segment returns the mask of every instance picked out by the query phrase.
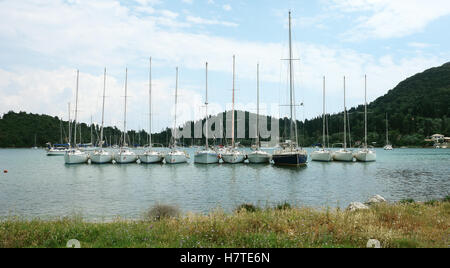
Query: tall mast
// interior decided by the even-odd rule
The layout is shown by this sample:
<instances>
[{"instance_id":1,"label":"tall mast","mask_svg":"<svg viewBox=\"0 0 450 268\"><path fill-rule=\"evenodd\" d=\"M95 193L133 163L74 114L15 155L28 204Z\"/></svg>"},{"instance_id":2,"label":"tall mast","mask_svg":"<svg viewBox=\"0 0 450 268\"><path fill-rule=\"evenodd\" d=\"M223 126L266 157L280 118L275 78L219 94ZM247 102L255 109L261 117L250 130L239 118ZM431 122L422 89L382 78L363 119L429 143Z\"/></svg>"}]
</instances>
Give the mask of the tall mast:
<instances>
[{"instance_id":1,"label":"tall mast","mask_svg":"<svg viewBox=\"0 0 450 268\"><path fill-rule=\"evenodd\" d=\"M292 32L291 17L291 11L289 11L289 64L290 84L290 119L291 117L290 124L290 130L291 142L292 140L292 136L294 131L293 126L293 77L292 72L293 68L292 63L293 58L292 49L292 35L291 30ZM292 148L292 143L291 146Z\"/></svg>"},{"instance_id":2,"label":"tall mast","mask_svg":"<svg viewBox=\"0 0 450 268\"><path fill-rule=\"evenodd\" d=\"M347 124L347 120L346 103L346 80L344 75L344 149L347 149L346 132Z\"/></svg>"},{"instance_id":3,"label":"tall mast","mask_svg":"<svg viewBox=\"0 0 450 268\"><path fill-rule=\"evenodd\" d=\"M366 150L368 146L367 141L367 75L365 75L365 148Z\"/></svg>"},{"instance_id":4,"label":"tall mast","mask_svg":"<svg viewBox=\"0 0 450 268\"><path fill-rule=\"evenodd\" d=\"M207 151L209 147L208 140L208 127L209 129L208 122L208 62L206 62L206 96L205 101L206 119L205 123L206 127L205 128L206 147Z\"/></svg>"},{"instance_id":5,"label":"tall mast","mask_svg":"<svg viewBox=\"0 0 450 268\"><path fill-rule=\"evenodd\" d=\"M175 97L175 106L174 123L174 139L173 148L177 147L176 146L177 140L176 142L177 134L177 122L176 118L177 114L177 101L178 83L178 67L176 67L176 80Z\"/></svg>"},{"instance_id":6,"label":"tall mast","mask_svg":"<svg viewBox=\"0 0 450 268\"><path fill-rule=\"evenodd\" d=\"M257 126L256 124L257 132L257 140L256 145L257 143L257 148L259 151L260 145L260 140L259 123L259 62L257 65Z\"/></svg>"},{"instance_id":7,"label":"tall mast","mask_svg":"<svg viewBox=\"0 0 450 268\"><path fill-rule=\"evenodd\" d=\"M127 132L126 125L127 103L127 67L126 70L125 85L125 89L124 106L124 134L123 145L121 146L126 146L126 138Z\"/></svg>"},{"instance_id":8,"label":"tall mast","mask_svg":"<svg viewBox=\"0 0 450 268\"><path fill-rule=\"evenodd\" d=\"M72 131L71 133L71 112L70 101L68 104L68 119L69 135L69 141L68 139L69 147L73 146L71 144Z\"/></svg>"},{"instance_id":9,"label":"tall mast","mask_svg":"<svg viewBox=\"0 0 450 268\"><path fill-rule=\"evenodd\" d=\"M62 116L60 119L60 144L63 144L63 133L62 135L63 131L63 129Z\"/></svg>"},{"instance_id":10,"label":"tall mast","mask_svg":"<svg viewBox=\"0 0 450 268\"><path fill-rule=\"evenodd\" d=\"M91 114L91 123L90 128L91 134L90 132L91 136L91 142L92 146L94 144L93 129L93 118Z\"/></svg>"},{"instance_id":11,"label":"tall mast","mask_svg":"<svg viewBox=\"0 0 450 268\"><path fill-rule=\"evenodd\" d=\"M77 135L76 127L77 121L77 115L78 109L77 111L78 103L78 96L79 78L79 70L77 70L77 74L76 91L76 96L75 111L75 115L74 126L75 132L74 136L75 148L79 147L77 145L76 137Z\"/></svg>"},{"instance_id":12,"label":"tall mast","mask_svg":"<svg viewBox=\"0 0 450 268\"><path fill-rule=\"evenodd\" d=\"M104 81L103 96L102 113L102 119L100 135L100 148L104 147L103 146L103 142L104 128L104 116L105 100L106 82L106 68L105 66L104 73Z\"/></svg>"},{"instance_id":13,"label":"tall mast","mask_svg":"<svg viewBox=\"0 0 450 268\"><path fill-rule=\"evenodd\" d=\"M326 135L325 130L326 124L325 107L325 93L326 79L324 75L323 80L323 148L325 151L326 139Z\"/></svg>"},{"instance_id":14,"label":"tall mast","mask_svg":"<svg viewBox=\"0 0 450 268\"><path fill-rule=\"evenodd\" d=\"M389 143L388 134L388 115L386 112L386 145L390 144Z\"/></svg>"},{"instance_id":15,"label":"tall mast","mask_svg":"<svg viewBox=\"0 0 450 268\"><path fill-rule=\"evenodd\" d=\"M234 130L235 122L235 108L234 104L235 100L235 55L233 55L233 81L232 98L232 148L235 148Z\"/></svg>"},{"instance_id":16,"label":"tall mast","mask_svg":"<svg viewBox=\"0 0 450 268\"><path fill-rule=\"evenodd\" d=\"M152 148L152 109L152 101L151 97L152 93L152 59L150 56L150 60L149 77L149 148Z\"/></svg>"}]
</instances>

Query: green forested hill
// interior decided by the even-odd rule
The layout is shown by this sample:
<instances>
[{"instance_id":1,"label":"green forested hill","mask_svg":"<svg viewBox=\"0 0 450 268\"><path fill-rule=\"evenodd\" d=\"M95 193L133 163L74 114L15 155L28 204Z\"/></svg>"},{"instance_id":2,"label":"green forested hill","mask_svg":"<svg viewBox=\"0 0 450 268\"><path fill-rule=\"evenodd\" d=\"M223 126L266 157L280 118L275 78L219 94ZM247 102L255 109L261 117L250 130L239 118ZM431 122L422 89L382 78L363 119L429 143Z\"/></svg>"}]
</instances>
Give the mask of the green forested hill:
<instances>
[{"instance_id":1,"label":"green forested hill","mask_svg":"<svg viewBox=\"0 0 450 268\"><path fill-rule=\"evenodd\" d=\"M386 115L388 113L390 141L396 146L424 146L424 138L436 133L450 136L450 62L442 66L430 69L406 79L385 95L377 99L369 105L368 126L369 142L382 146L385 142L385 135ZM44 146L46 142L61 143L61 125L62 129L63 142L67 142L68 130L68 122L61 122L59 118L46 115L28 114L24 112L9 112L0 117L0 147L30 147L34 145L34 138L36 134L37 146ZM322 116L313 119L298 123L299 143L308 146L321 141L322 129ZM349 110L352 144L363 139L364 131L364 106L360 105ZM343 133L343 117L341 113L332 115L328 118L330 138L330 143L337 143L342 142ZM145 144L148 133L129 131L130 144ZM116 143L120 138L120 129L110 127L105 129L105 136L109 142ZM170 129L154 135L153 142L167 145L170 135ZM82 137L82 142L90 142L91 138L90 126L81 123ZM285 126L289 126L288 118L280 119L280 133L288 135L288 130L285 131ZM182 140L183 144L190 145L194 142L199 144L203 141ZM249 139L240 140L243 145L249 145L253 142ZM98 125L93 128L98 131ZM248 120L248 112L245 116ZM246 125L248 129L248 121Z\"/></svg>"}]
</instances>

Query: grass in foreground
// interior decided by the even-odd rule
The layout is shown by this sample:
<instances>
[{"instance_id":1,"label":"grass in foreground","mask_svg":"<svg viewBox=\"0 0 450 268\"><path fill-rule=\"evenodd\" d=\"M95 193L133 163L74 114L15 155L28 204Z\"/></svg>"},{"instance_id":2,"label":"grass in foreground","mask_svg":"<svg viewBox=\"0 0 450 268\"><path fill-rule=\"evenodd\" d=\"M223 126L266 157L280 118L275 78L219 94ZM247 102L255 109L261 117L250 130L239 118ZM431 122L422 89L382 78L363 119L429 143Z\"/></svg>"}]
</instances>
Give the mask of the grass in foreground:
<instances>
[{"instance_id":1,"label":"grass in foreground","mask_svg":"<svg viewBox=\"0 0 450 268\"><path fill-rule=\"evenodd\" d=\"M227 248L231 247L248 248L325 247L365 247L368 239L378 239L383 247L401 248L428 247L441 247L448 248L450 244L450 202L436 201L431 203L413 203L381 204L374 206L369 210L350 212L337 209L327 209L319 210L308 208L293 208L286 204L274 209L241 209L232 214L217 211L205 216L190 214L183 217L161 218L157 220L152 213L152 220L130 221L117 221L110 223L88 223L79 218L63 219L52 221L10 219L0 222L0 247L65 247L68 240L73 239L79 240L84 248L97 247L159 247L182 248L200 247Z\"/></svg>"}]
</instances>

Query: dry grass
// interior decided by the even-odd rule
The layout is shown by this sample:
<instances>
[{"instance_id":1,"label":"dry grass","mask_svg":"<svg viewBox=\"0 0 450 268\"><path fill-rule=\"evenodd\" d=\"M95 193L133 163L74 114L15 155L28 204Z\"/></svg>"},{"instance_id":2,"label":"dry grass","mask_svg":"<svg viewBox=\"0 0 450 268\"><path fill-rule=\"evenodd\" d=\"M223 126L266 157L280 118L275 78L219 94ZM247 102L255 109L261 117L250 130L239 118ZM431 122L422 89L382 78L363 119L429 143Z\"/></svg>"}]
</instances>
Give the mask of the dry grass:
<instances>
[{"instance_id":1,"label":"dry grass","mask_svg":"<svg viewBox=\"0 0 450 268\"><path fill-rule=\"evenodd\" d=\"M242 209L232 214L227 214L221 211L215 211L207 215L189 214L183 217L161 218L157 221L144 220L135 222L87 223L79 219L65 219L54 221L27 221L12 219L0 222L0 247L64 247L69 239L78 239L84 247L219 247L257 248L298 247L365 247L368 239L378 239L383 247L437 247L448 248L450 244L450 202L434 202L426 204L413 203L383 204L374 206L369 210L350 212L334 209L289 208L281 209L258 209L252 212Z\"/></svg>"}]
</instances>

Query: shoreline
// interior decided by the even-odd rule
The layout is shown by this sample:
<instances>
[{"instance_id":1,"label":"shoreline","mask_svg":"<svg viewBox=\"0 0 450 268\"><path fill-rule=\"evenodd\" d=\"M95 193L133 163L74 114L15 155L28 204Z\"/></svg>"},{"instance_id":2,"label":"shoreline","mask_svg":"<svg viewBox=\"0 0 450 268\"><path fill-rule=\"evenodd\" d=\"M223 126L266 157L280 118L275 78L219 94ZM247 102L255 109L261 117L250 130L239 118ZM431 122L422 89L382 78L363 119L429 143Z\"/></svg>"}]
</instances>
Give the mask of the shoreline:
<instances>
[{"instance_id":1,"label":"shoreline","mask_svg":"<svg viewBox=\"0 0 450 268\"><path fill-rule=\"evenodd\" d=\"M447 248L450 244L450 205L449 196L440 201L417 202L406 200L396 203L376 203L366 209L360 208L355 211L325 208L292 207L288 204L283 204L273 208L260 208L250 205L243 205L232 213L227 213L218 210L205 215L190 213L180 216L174 211L170 215L170 207L158 210L158 214L139 220L114 220L110 222L86 222L81 217L65 218L46 221L37 219L31 220L23 220L14 217L0 221L0 247L66 247L67 240L78 239L83 247L123 247L190 248L194 247L219 248L300 248L311 247L315 248L342 247L358 248L365 247L368 239L378 239L382 247L395 248L408 247L442 247Z\"/></svg>"}]
</instances>

